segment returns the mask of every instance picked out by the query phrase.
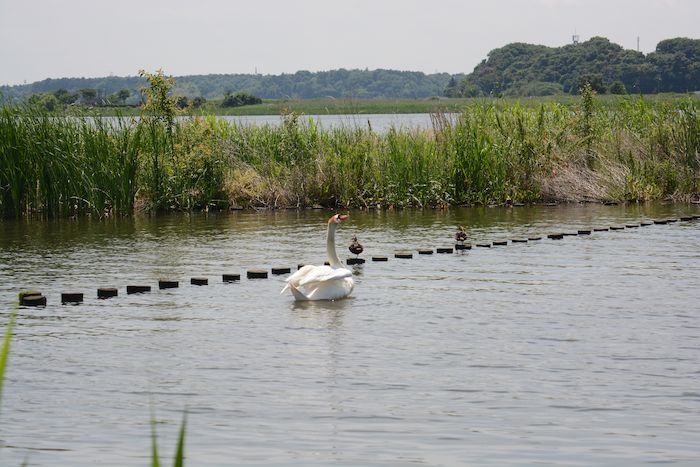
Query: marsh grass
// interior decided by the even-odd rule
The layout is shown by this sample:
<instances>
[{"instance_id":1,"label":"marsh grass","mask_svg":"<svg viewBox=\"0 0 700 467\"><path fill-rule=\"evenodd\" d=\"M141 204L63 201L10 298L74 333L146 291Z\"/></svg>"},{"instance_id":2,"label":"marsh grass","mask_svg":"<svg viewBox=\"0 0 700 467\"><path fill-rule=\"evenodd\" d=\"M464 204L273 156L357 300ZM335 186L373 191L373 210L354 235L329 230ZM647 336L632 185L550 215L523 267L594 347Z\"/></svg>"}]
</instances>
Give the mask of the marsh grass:
<instances>
[{"instance_id":1,"label":"marsh grass","mask_svg":"<svg viewBox=\"0 0 700 467\"><path fill-rule=\"evenodd\" d=\"M180 426L177 445L173 460L173 467L184 467L184 448L186 429L186 412L185 412ZM151 415L151 467L160 467L161 463L158 451L158 442L156 428L156 421L153 412Z\"/></svg>"},{"instance_id":2,"label":"marsh grass","mask_svg":"<svg viewBox=\"0 0 700 467\"><path fill-rule=\"evenodd\" d=\"M10 350L10 343L16 316L16 307L10 315L8 322L6 325L2 346L0 349L0 411L2 406L2 397L4 377Z\"/></svg>"},{"instance_id":3,"label":"marsh grass","mask_svg":"<svg viewBox=\"0 0 700 467\"><path fill-rule=\"evenodd\" d=\"M518 102L474 101L457 114L434 113L431 128L395 128L379 133L364 125L324 129L308 118L294 113L284 114L280 125L249 126L208 116L173 121L171 126L156 118L119 117L104 119L90 115L56 117L31 108L3 108L0 115L0 216L15 217L37 213L48 216L95 215L128 215L137 210L159 211L222 208L229 206L277 208L313 206L438 206L548 200L645 200L669 197L682 200L697 194L700 165L700 105L696 99L652 100L636 97L604 99L592 95L572 102L540 101L538 106Z\"/></svg>"}]
</instances>

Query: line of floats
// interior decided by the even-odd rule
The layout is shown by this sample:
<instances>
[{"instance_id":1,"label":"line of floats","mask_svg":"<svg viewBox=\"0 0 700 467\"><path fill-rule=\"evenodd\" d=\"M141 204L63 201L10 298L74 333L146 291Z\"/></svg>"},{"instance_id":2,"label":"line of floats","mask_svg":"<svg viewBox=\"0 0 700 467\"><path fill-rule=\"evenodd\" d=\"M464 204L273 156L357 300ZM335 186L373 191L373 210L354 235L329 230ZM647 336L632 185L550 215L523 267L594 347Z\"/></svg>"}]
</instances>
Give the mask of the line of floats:
<instances>
[{"instance_id":1,"label":"line of floats","mask_svg":"<svg viewBox=\"0 0 700 467\"><path fill-rule=\"evenodd\" d=\"M547 234L547 238L553 240L560 240L567 236L589 235L593 232L616 231L655 225L664 225L680 221L684 222L700 219L700 215L692 215L676 218L648 221L633 224L577 230L576 232L568 232ZM47 305L47 297L37 291L19 292L19 305L28 307ZM452 247L439 247L435 249L417 249L418 255L449 254L461 250L472 250L472 244L459 241ZM61 293L61 304L81 304L84 300L84 293ZM115 287L99 287L97 291L97 299L107 299L119 296L119 290ZM248 269L246 273L246 278L251 280L268 278L268 270L260 269ZM150 285L126 285L126 294L148 293L153 289ZM179 287L179 281L167 280L159 280L158 289L170 289ZM490 248L494 246L508 246L508 240L486 243L474 243L475 248ZM241 274L222 274L222 282L226 283L237 282L241 280ZM190 284L194 286L205 286L209 284L209 279L205 277L191 277ZM291 274L291 267L273 267L269 272L273 275ZM515 238L510 240L512 244L543 240L539 235L525 238ZM413 251L395 252L394 257L400 259L413 259ZM346 259L348 265L364 264L366 259L355 257ZM385 262L389 261L389 256L371 256L371 262ZM299 264L297 268L301 268L304 264Z\"/></svg>"}]
</instances>

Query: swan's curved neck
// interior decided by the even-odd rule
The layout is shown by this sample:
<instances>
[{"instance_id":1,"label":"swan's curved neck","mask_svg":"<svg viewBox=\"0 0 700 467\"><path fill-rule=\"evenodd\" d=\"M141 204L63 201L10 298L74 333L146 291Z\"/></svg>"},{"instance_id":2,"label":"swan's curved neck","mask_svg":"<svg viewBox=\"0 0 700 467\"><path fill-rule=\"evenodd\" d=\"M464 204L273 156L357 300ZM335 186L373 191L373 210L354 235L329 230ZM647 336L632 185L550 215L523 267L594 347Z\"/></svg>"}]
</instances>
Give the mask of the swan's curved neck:
<instances>
[{"instance_id":1,"label":"swan's curved neck","mask_svg":"<svg viewBox=\"0 0 700 467\"><path fill-rule=\"evenodd\" d=\"M335 242L335 233L337 224L333 222L328 223L327 238L327 255L330 266L335 268L342 267L342 264L339 259L336 253Z\"/></svg>"}]
</instances>

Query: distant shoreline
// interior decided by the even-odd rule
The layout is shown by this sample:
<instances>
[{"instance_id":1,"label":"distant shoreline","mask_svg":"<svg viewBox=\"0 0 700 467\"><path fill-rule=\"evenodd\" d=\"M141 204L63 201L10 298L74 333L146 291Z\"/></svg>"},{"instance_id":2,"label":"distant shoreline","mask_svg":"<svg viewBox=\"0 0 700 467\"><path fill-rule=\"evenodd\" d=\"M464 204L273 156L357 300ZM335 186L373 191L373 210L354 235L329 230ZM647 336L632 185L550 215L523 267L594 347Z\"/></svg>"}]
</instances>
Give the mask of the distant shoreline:
<instances>
[{"instance_id":1,"label":"distant shoreline","mask_svg":"<svg viewBox=\"0 0 700 467\"><path fill-rule=\"evenodd\" d=\"M351 115L374 114L445 113L460 112L472 104L490 104L498 107L519 104L529 108L547 104L556 103L566 106L575 106L580 101L579 96L567 95L556 95L553 96L485 98L448 98L404 99L336 99L332 98L318 99L265 99L262 104L228 108L220 107L220 101L210 101L199 109L189 107L181 114L188 116L234 116L279 115L290 112L306 115ZM100 107L90 108L76 107L76 113L93 112L102 116L136 116L141 114L141 107ZM644 100L652 103L669 102L688 97L700 101L700 94L694 93L681 94L677 93L643 95ZM640 97L633 95L603 95L596 98L603 104L613 105L622 100ZM70 114L74 113L70 108L66 111Z\"/></svg>"}]
</instances>

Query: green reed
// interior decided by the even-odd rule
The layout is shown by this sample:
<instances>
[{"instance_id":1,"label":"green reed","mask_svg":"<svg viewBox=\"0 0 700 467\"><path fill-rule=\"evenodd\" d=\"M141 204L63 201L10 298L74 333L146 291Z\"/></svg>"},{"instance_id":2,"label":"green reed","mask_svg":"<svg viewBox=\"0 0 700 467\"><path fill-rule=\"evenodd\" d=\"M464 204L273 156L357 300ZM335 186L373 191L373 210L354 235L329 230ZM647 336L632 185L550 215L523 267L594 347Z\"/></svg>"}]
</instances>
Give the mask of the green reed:
<instances>
[{"instance_id":1,"label":"green reed","mask_svg":"<svg viewBox=\"0 0 700 467\"><path fill-rule=\"evenodd\" d=\"M88 212L101 214L106 212L129 213L133 211L135 190L134 180L136 173L141 131L122 118L106 120L83 117L60 118L27 108L15 109L5 107L0 110L0 212L3 217L14 217L39 211L50 216L74 215Z\"/></svg>"},{"instance_id":2,"label":"green reed","mask_svg":"<svg viewBox=\"0 0 700 467\"><path fill-rule=\"evenodd\" d=\"M0 349L0 410L2 406L2 395L4 376L9 355L11 338L16 317L16 308L10 315L9 320L6 326L5 333L2 345Z\"/></svg>"},{"instance_id":3,"label":"green reed","mask_svg":"<svg viewBox=\"0 0 700 467\"><path fill-rule=\"evenodd\" d=\"M186 412L185 412L180 426L175 454L173 458L173 467L184 467L184 448L186 428ZM151 467L160 467L160 457L158 451L157 443L156 422L153 412L151 415Z\"/></svg>"},{"instance_id":4,"label":"green reed","mask_svg":"<svg viewBox=\"0 0 700 467\"><path fill-rule=\"evenodd\" d=\"M539 106L508 102L480 101L471 103L456 115L434 114L431 129L392 128L382 133L362 125L326 129L304 116L285 114L281 125L250 126L226 122L210 116L179 120L169 127L157 118L97 118L85 115L66 117L48 115L31 108L3 108L0 114L0 216L13 217L39 212L49 216L85 214L110 215L130 214L137 210L187 210L236 205L247 207L300 207L318 204L329 206L434 206L501 203L505 201L568 200L644 200L664 197L687 198L696 193L700 159L700 104L693 98L655 101L634 97L601 100L593 95L573 103L541 102Z\"/></svg>"}]
</instances>

